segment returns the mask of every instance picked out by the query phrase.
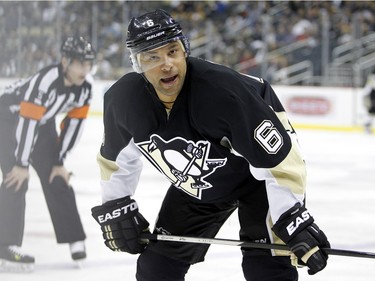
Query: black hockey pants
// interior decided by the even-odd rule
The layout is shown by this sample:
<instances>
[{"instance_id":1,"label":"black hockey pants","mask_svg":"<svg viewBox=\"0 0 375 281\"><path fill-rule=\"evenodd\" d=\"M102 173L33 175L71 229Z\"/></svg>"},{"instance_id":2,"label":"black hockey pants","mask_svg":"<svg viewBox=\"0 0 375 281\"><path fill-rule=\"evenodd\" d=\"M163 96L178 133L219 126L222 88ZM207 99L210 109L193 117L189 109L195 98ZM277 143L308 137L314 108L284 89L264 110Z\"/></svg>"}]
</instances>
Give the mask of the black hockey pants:
<instances>
[{"instance_id":1,"label":"black hockey pants","mask_svg":"<svg viewBox=\"0 0 375 281\"><path fill-rule=\"evenodd\" d=\"M58 243L69 243L82 240L86 238L77 208L74 191L61 177L55 177L52 183L48 183L51 170L54 164L53 159L57 152L57 134L55 122L51 121L39 128L38 137L31 156L32 166L39 176L47 205L52 221ZM15 192L14 188L5 188L4 183L1 184L0 191L0 244L5 245L22 245L25 221L25 208L26 204L25 199L28 187L28 183L25 181L20 190ZM15 125L16 120L6 120L0 119L0 161L3 178L11 170L15 163L15 158L14 153L16 144L15 137Z\"/></svg>"},{"instance_id":2,"label":"black hockey pants","mask_svg":"<svg viewBox=\"0 0 375 281\"><path fill-rule=\"evenodd\" d=\"M187 195L173 187L169 189L163 202L156 224L154 232L167 234L187 236L197 236L213 238L227 219L238 206L238 212L240 224L240 238L246 240L261 240L270 243L268 221L268 204L264 183L253 180L250 186L246 186L243 193L235 200L213 203L201 203L193 200ZM209 246L205 244L195 244L159 241L150 243L146 249L140 256L137 263L137 281L179 281L184 280L186 274L192 264L203 261ZM298 274L296 268L290 264L290 256L273 256L269 250L242 250L243 256L242 267L245 278L249 281L298 281Z\"/></svg>"}]
</instances>

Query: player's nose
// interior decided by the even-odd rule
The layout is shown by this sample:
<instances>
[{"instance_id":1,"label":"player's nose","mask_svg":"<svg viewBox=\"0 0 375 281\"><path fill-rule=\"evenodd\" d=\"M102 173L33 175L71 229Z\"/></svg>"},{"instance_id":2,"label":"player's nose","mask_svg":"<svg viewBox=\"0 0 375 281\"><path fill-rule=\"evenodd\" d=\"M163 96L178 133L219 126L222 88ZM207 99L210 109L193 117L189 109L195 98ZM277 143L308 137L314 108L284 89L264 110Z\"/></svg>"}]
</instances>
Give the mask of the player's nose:
<instances>
[{"instance_id":1,"label":"player's nose","mask_svg":"<svg viewBox=\"0 0 375 281\"><path fill-rule=\"evenodd\" d=\"M163 71L170 71L173 66L172 58L171 58L166 55L163 59L162 68Z\"/></svg>"}]
</instances>

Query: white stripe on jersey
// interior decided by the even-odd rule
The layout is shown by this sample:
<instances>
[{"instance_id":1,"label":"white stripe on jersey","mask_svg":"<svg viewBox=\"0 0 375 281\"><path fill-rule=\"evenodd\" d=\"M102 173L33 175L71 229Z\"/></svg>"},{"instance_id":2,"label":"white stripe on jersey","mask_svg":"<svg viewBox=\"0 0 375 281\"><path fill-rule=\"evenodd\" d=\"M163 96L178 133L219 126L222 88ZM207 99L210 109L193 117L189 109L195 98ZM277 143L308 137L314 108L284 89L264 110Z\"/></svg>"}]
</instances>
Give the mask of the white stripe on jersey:
<instances>
[{"instance_id":1,"label":"white stripe on jersey","mask_svg":"<svg viewBox=\"0 0 375 281\"><path fill-rule=\"evenodd\" d=\"M79 119L81 120L77 120L81 122L79 129L79 132L78 130L75 140L74 138L74 142L73 147L75 147L75 146L78 142L80 139L83 132L84 124L87 121L84 119Z\"/></svg>"},{"instance_id":2,"label":"white stripe on jersey","mask_svg":"<svg viewBox=\"0 0 375 281\"><path fill-rule=\"evenodd\" d=\"M29 157L31 153L34 144L34 140L37 136L34 137L35 132L38 122L32 119L25 120L23 117L20 117L18 127L17 125L16 137L18 145L14 155L18 155L18 150L21 146L22 150L22 155L21 155L19 160L21 161L22 165L27 166L29 163ZM26 122L27 129L26 136L24 139L24 142L21 141L22 133Z\"/></svg>"},{"instance_id":3,"label":"white stripe on jersey","mask_svg":"<svg viewBox=\"0 0 375 281\"><path fill-rule=\"evenodd\" d=\"M49 88L51 85L52 84L51 81L55 81L58 77L58 68L53 68L47 72L43 77L40 82L39 86L39 90L40 90L45 93L47 93Z\"/></svg>"},{"instance_id":4,"label":"white stripe on jersey","mask_svg":"<svg viewBox=\"0 0 375 281\"><path fill-rule=\"evenodd\" d=\"M74 134L76 131L76 129L79 124L77 124L81 121L78 119L72 119L71 118L70 123L68 128L66 128L66 132L64 137L61 150L59 155L59 159L62 159L65 154L68 150L71 143L74 138ZM76 139L77 141L77 138Z\"/></svg>"},{"instance_id":5,"label":"white stripe on jersey","mask_svg":"<svg viewBox=\"0 0 375 281\"><path fill-rule=\"evenodd\" d=\"M56 101L55 102L52 107L48 109L48 110L42 118L41 120L41 124L43 124L48 120L54 117L59 111L61 106L65 101L66 96L64 95L57 95Z\"/></svg>"},{"instance_id":6,"label":"white stripe on jersey","mask_svg":"<svg viewBox=\"0 0 375 281\"><path fill-rule=\"evenodd\" d=\"M23 165L27 165L29 162L29 157L31 153L33 146L34 142L34 138L38 137L37 136L37 135L34 136L36 128L38 122L30 118L27 132L27 136L25 140L23 152L20 161L21 159L21 161Z\"/></svg>"},{"instance_id":7,"label":"white stripe on jersey","mask_svg":"<svg viewBox=\"0 0 375 281\"><path fill-rule=\"evenodd\" d=\"M36 82L36 81L40 74L39 73L32 78L26 91L25 94L24 100L28 101L29 99L30 101L30 96L33 91L34 86Z\"/></svg>"},{"instance_id":8,"label":"white stripe on jersey","mask_svg":"<svg viewBox=\"0 0 375 281\"><path fill-rule=\"evenodd\" d=\"M16 146L15 155L16 156L18 155L19 147L20 149L19 145L20 147L20 142L22 131L24 120L25 122L24 118L19 118L18 124L16 128L16 137L17 143L18 145Z\"/></svg>"}]
</instances>

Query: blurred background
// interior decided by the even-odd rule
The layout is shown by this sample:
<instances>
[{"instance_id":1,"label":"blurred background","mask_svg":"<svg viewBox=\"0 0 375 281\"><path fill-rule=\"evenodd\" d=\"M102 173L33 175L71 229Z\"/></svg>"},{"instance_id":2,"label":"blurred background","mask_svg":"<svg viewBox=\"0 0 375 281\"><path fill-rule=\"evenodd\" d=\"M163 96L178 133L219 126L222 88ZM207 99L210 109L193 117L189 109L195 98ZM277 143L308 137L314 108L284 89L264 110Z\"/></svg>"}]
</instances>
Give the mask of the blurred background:
<instances>
[{"instance_id":1,"label":"blurred background","mask_svg":"<svg viewBox=\"0 0 375 281\"><path fill-rule=\"evenodd\" d=\"M177 1L173 1L0 1L0 78L23 78L60 59L59 47L66 36L79 34L91 40L98 54L95 78L105 80L117 79L130 70L129 55L125 47L126 30L130 18L156 8L163 8L174 16L181 24L185 33L191 41L192 55L230 66L239 71L256 76L260 76L274 84L349 87L363 87L367 76L375 69L375 1Z\"/></svg>"}]
</instances>

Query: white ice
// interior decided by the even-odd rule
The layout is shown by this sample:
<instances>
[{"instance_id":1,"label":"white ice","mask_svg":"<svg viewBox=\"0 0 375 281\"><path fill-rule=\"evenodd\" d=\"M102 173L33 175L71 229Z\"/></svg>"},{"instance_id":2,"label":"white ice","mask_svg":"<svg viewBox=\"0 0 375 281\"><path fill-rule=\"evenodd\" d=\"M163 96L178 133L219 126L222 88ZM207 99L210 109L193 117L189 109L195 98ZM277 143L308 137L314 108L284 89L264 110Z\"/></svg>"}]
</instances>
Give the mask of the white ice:
<instances>
[{"instance_id":1,"label":"white ice","mask_svg":"<svg viewBox=\"0 0 375 281\"><path fill-rule=\"evenodd\" d=\"M305 154L308 170L308 183L307 204L317 223L326 233L333 247L358 251L375 252L375 225L374 221L375 209L375 135L368 135L362 132L309 131L300 129L298 132L300 143ZM87 120L87 127L77 148L68 156L67 167L74 172L72 183L75 190L79 209L87 236L86 242L88 258L79 269L71 260L68 246L64 244L57 244L39 182L35 174L31 175L30 186L27 196L26 223L23 247L24 251L37 257L34 273L22 274L0 273L0 281L88 281L119 280L128 281L135 280L136 256L111 251L104 246L99 227L91 216L90 208L100 203L99 171L96 162L96 155L100 147L102 136L102 117L92 116ZM230 281L245 280L242 274L240 248L233 246L212 245L208 253L205 262L192 266L186 278L187 281ZM375 280L375 259L370 259L335 256L330 256L328 265L325 270L313 276L308 275L305 268L299 269L300 280L323 281L368 281ZM141 211L153 226L164 193L169 185L166 180L149 166L145 164L144 172L135 196ZM238 239L238 223L235 213L223 227L217 236L221 238Z\"/></svg>"}]
</instances>

